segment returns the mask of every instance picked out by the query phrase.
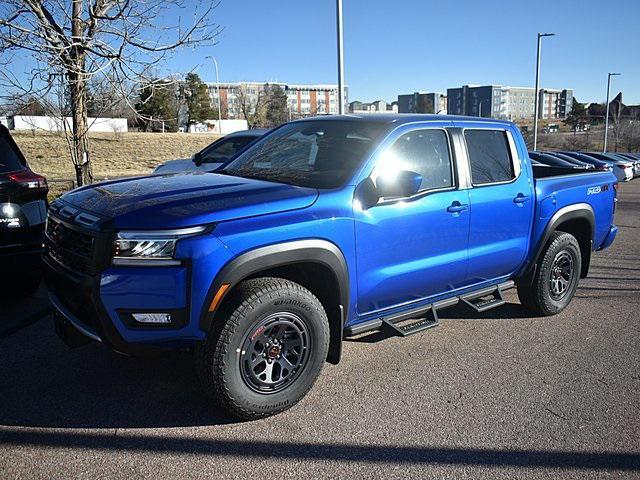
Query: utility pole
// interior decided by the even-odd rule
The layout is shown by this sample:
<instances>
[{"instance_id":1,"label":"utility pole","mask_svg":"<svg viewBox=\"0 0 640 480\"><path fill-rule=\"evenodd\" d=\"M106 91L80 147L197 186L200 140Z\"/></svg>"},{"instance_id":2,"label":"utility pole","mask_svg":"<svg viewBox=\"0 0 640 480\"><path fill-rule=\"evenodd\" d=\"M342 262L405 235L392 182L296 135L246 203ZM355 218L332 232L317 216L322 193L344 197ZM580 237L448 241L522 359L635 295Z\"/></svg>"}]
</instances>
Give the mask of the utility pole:
<instances>
[{"instance_id":1,"label":"utility pole","mask_svg":"<svg viewBox=\"0 0 640 480\"><path fill-rule=\"evenodd\" d=\"M344 63L343 40L343 17L342 0L337 0L337 50L338 72L338 93L339 97L338 102L338 111L339 115L344 115Z\"/></svg>"},{"instance_id":2,"label":"utility pole","mask_svg":"<svg viewBox=\"0 0 640 480\"><path fill-rule=\"evenodd\" d=\"M541 52L541 41L543 37L547 37L556 35L553 33L537 33L537 56L536 67L535 86L534 109L534 133L533 150L537 150L538 123L539 109L539 80L540 74Z\"/></svg>"},{"instance_id":3,"label":"utility pole","mask_svg":"<svg viewBox=\"0 0 640 480\"><path fill-rule=\"evenodd\" d=\"M611 76L618 76L622 74L618 73L608 73L607 85L606 104L605 127L604 132L603 153L607 153L607 139L608 135L609 115L609 107L610 109L609 102L610 94Z\"/></svg>"}]
</instances>

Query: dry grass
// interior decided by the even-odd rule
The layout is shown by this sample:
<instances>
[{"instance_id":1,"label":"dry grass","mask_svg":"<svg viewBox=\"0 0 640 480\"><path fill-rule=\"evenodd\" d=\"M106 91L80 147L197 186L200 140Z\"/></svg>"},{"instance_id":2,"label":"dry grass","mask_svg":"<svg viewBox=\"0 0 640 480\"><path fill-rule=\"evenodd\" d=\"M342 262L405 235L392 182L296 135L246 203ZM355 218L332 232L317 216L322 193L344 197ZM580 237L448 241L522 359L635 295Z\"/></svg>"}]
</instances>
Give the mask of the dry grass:
<instances>
[{"instance_id":1,"label":"dry grass","mask_svg":"<svg viewBox=\"0 0 640 480\"><path fill-rule=\"evenodd\" d=\"M93 166L93 172L96 179L110 178L149 173L158 164L168 160L189 157L219 137L215 134L153 133L131 133L122 134L98 133L90 134L90 153ZM75 175L64 136L56 134L23 132L12 132L13 137L25 155L32 169L36 172L42 174L51 179L72 179Z\"/></svg>"}]
</instances>

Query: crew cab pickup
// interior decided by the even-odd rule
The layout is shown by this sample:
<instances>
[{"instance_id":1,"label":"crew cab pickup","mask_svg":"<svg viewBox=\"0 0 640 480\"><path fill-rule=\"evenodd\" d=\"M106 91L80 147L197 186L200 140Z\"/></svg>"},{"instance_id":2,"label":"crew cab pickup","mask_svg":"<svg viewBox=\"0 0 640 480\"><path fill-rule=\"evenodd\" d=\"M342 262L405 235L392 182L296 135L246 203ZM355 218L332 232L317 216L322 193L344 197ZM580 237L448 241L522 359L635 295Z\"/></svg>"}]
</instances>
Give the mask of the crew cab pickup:
<instances>
[{"instance_id":1,"label":"crew cab pickup","mask_svg":"<svg viewBox=\"0 0 640 480\"><path fill-rule=\"evenodd\" d=\"M46 232L47 283L56 314L56 330L71 346L88 337L121 352L133 355L192 349L202 389L234 416L251 420L289 409L309 391L326 361L339 363L342 338L379 330L403 337L438 325L438 311L459 302L480 312L504 304L503 292L516 286L522 305L540 315L552 315L564 309L575 294L579 279L587 275L592 252L610 246L618 230L613 223L617 184L613 173L531 165L523 138L514 123L489 119L425 115L348 116L310 118L284 124L253 144L219 172L152 176L106 182L73 190L51 204Z\"/></svg>"}]
</instances>

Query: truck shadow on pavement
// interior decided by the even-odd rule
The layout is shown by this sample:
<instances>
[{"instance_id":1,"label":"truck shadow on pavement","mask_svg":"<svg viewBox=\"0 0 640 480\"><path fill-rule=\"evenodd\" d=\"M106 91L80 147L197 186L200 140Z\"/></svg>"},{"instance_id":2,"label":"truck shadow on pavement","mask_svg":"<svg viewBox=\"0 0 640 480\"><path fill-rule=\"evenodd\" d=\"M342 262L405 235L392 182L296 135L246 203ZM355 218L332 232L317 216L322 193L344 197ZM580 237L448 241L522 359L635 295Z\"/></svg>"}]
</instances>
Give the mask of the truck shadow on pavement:
<instances>
[{"instance_id":1,"label":"truck shadow on pavement","mask_svg":"<svg viewBox=\"0 0 640 480\"><path fill-rule=\"evenodd\" d=\"M141 452L196 455L216 459L234 458L327 461L389 465L451 465L596 470L640 471L640 455L629 452L586 452L466 448L338 444L302 442L273 442L256 439L250 441L221 439L206 439L121 433L113 434L78 432L54 432L13 429L0 430L0 440L3 444L16 447L33 446L87 450L100 450L113 453L124 452L136 453Z\"/></svg>"},{"instance_id":2,"label":"truck shadow on pavement","mask_svg":"<svg viewBox=\"0 0 640 480\"><path fill-rule=\"evenodd\" d=\"M70 350L54 334L51 314L37 322L0 340L0 426L54 427L65 428L129 428L217 425L234 422L211 403L198 388L190 354L179 354L153 359L130 358L112 352L96 343Z\"/></svg>"}]
</instances>

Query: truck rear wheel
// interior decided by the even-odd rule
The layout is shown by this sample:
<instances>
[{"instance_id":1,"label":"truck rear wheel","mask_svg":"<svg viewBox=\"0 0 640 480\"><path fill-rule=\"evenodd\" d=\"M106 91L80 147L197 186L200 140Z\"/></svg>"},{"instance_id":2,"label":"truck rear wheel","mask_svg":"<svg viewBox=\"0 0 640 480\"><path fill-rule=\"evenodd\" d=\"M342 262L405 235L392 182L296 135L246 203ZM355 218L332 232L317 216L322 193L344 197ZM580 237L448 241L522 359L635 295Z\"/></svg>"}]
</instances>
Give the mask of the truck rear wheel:
<instances>
[{"instance_id":1,"label":"truck rear wheel","mask_svg":"<svg viewBox=\"0 0 640 480\"><path fill-rule=\"evenodd\" d=\"M518 295L522 304L531 311L540 315L549 316L561 312L570 302L576 292L581 270L581 256L579 244L574 236L566 232L556 231L551 237L539 261L533 278L527 279L518 286Z\"/></svg>"},{"instance_id":2,"label":"truck rear wheel","mask_svg":"<svg viewBox=\"0 0 640 480\"><path fill-rule=\"evenodd\" d=\"M281 278L259 278L246 281L239 285L227 307L215 318L213 330L196 352L196 363L199 379L206 394L214 399L229 413L238 418L248 420L257 419L276 414L290 408L303 398L313 385L320 373L326 359L330 336L327 316L319 300L310 292L298 284Z\"/></svg>"}]
</instances>

